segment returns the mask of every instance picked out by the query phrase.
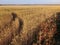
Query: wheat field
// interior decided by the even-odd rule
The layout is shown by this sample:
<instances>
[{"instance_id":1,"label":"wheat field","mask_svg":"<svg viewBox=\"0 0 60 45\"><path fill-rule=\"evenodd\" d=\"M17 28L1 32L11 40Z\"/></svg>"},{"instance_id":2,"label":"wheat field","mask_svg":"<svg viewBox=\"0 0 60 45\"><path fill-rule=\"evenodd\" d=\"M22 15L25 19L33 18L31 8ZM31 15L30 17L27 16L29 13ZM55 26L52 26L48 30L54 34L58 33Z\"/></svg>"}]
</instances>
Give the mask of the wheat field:
<instances>
[{"instance_id":1,"label":"wheat field","mask_svg":"<svg viewBox=\"0 0 60 45\"><path fill-rule=\"evenodd\" d=\"M53 6L49 5L51 6L47 5L48 6L41 5L37 5L35 6L0 6L0 45L60 45L60 43L59 39L55 39L59 36L57 29L58 30L57 22L60 21L60 20L58 20L57 16L58 17L57 15L60 15L60 6ZM58 21L56 21L57 19Z\"/></svg>"}]
</instances>

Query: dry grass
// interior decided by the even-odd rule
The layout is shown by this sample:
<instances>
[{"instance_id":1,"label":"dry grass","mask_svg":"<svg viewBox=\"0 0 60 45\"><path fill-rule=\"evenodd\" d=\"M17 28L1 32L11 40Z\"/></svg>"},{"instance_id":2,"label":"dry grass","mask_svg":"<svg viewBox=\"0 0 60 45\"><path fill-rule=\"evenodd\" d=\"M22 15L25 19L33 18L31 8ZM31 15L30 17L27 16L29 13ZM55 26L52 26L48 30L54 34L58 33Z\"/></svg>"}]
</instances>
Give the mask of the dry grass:
<instances>
[{"instance_id":1,"label":"dry grass","mask_svg":"<svg viewBox=\"0 0 60 45\"><path fill-rule=\"evenodd\" d=\"M50 27L46 25L52 25L52 24L50 24L50 22L49 22L49 24L46 24L45 20L46 21L46 19L48 19L52 17L55 19L54 17L56 17L56 14L55 13L60 11L60 6L0 6L0 30L1 30L1 33L0 33L1 36L0 36L1 37L0 40L2 40L2 41L0 41L0 45L32 45L33 42L33 45L35 45L35 44L38 45L37 43L38 43L38 40L35 38L40 37L38 36L41 33L41 28L43 28L43 31L45 27L46 27L46 30L47 30L47 27ZM15 20L13 20L13 16L12 16L12 13L15 13L18 16L15 18ZM49 31L49 33L51 33L51 35L54 35L54 32L51 31L51 32ZM6 36L8 39L6 39L4 38L4 34L6 34ZM49 37L49 35L48 35L42 31L44 34L43 35L45 34ZM7 28L5 26L8 25ZM44 43L45 45L48 45ZM3 32L2 30L4 30ZM13 37L12 39L11 37ZM5 41L3 41L5 39ZM53 27L52 27L55 30ZM11 39L11 40L8 40ZM8 43L8 44L5 43ZM39 44L42 45L42 44ZM9 30L8 29L9 28ZM5 33L5 32L7 32ZM10 33L8 34L8 33ZM17 34L17 33L19 33ZM12 36L12 35L14 35ZM44 37L44 38L46 38ZM40 41L41 42L41 40ZM8 42L8 41L10 41ZM54 15L54 16L53 16ZM49 21L50 21L50 20ZM54 20L53 21L54 21ZM55 23L55 22L54 23ZM45 25L44 24L45 24ZM55 25L55 24L54 24ZM44 26L45 26L45 27ZM46 26L47 26L47 27ZM44 28L43 27L44 27ZM20 28L20 29L19 28ZM49 29L48 29L49 30ZM19 30L20 30L20 31ZM47 32L48 33L48 32ZM2 33L3 33L3 34ZM8 36L7 36L8 35ZM9 38L8 38L9 37ZM2 38L3 38L3 39ZM35 40L36 39L36 40ZM53 44L52 45L53 45Z\"/></svg>"}]
</instances>

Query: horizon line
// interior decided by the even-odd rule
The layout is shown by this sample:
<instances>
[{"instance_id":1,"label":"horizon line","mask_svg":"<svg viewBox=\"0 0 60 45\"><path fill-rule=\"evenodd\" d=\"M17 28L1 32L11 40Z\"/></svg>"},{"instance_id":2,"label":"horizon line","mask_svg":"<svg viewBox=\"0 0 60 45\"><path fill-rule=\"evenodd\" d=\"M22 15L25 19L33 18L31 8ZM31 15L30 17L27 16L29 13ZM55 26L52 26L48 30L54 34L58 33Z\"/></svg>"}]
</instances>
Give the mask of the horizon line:
<instances>
[{"instance_id":1,"label":"horizon line","mask_svg":"<svg viewBox=\"0 0 60 45\"><path fill-rule=\"evenodd\" d=\"M44 5L49 6L47 5L52 6L60 6L60 4L0 4L0 6L34 6L32 5L36 6L40 6L38 5L46 6Z\"/></svg>"}]
</instances>

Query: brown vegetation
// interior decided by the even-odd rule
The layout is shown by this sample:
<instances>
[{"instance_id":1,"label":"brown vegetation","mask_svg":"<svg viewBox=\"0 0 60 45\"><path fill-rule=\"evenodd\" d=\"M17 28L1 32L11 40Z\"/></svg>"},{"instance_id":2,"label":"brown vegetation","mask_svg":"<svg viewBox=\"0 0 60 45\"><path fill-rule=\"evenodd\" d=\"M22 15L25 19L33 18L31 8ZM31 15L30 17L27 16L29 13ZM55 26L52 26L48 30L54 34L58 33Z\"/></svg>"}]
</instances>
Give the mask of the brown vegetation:
<instances>
[{"instance_id":1,"label":"brown vegetation","mask_svg":"<svg viewBox=\"0 0 60 45\"><path fill-rule=\"evenodd\" d=\"M57 17L56 19L57 16L55 15L59 15L54 13L59 12L60 8L58 6L57 8L53 7L43 7L37 6L39 7L32 6L34 7L29 6L31 7L0 7L0 45L56 45L55 35L57 35L57 25L56 21Z\"/></svg>"}]
</instances>

